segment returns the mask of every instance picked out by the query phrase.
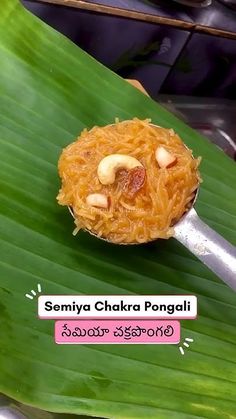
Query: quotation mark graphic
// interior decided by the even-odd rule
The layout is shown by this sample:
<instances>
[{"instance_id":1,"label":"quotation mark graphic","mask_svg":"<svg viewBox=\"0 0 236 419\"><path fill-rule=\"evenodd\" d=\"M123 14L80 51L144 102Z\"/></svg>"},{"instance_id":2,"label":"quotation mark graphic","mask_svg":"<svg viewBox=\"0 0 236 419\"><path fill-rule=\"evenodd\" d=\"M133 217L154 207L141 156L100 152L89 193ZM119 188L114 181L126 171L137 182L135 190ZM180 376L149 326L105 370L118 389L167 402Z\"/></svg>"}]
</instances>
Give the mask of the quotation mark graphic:
<instances>
[{"instance_id":1,"label":"quotation mark graphic","mask_svg":"<svg viewBox=\"0 0 236 419\"><path fill-rule=\"evenodd\" d=\"M37 294L34 290L29 291L32 293L30 294L25 294L26 297L32 300ZM37 284L37 287L38 293L41 293L41 284Z\"/></svg>"},{"instance_id":2,"label":"quotation mark graphic","mask_svg":"<svg viewBox=\"0 0 236 419\"><path fill-rule=\"evenodd\" d=\"M184 340L183 345L187 348L189 348L189 343L186 342L191 342L195 341L191 338L185 338L185 342ZM181 345L179 348L181 354L183 355L185 354L184 349Z\"/></svg>"}]
</instances>

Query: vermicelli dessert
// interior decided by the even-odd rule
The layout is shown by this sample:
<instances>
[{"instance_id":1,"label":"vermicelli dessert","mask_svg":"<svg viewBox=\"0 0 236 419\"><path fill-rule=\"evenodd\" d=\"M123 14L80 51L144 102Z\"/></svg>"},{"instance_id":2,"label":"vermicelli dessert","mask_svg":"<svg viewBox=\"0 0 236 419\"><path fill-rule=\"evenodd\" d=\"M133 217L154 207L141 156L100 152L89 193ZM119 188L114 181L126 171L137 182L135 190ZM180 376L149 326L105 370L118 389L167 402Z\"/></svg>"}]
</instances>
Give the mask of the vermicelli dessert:
<instances>
[{"instance_id":1,"label":"vermicelli dessert","mask_svg":"<svg viewBox=\"0 0 236 419\"><path fill-rule=\"evenodd\" d=\"M134 118L133 120L121 122L117 121L113 124L102 127L95 127L90 130L84 129L80 136L77 140L65 148L60 157L58 166L62 184L57 198L59 204L70 207L74 217L76 226L75 234L82 228L99 237L115 243L142 243L161 238L167 239L173 235L173 226L182 216L190 206L200 182L198 168L201 158L193 159L191 150L187 149L179 137L173 130L152 125L150 120L141 120Z\"/></svg>"}]
</instances>

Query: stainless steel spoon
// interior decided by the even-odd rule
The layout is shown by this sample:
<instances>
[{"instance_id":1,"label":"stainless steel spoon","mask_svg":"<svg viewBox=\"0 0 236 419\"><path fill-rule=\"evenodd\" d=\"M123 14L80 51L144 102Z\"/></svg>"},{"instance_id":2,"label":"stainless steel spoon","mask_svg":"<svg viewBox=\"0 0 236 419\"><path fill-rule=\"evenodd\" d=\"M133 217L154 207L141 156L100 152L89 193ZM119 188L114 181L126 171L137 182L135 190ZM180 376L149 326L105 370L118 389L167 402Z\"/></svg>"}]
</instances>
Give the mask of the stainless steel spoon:
<instances>
[{"instance_id":1,"label":"stainless steel spoon","mask_svg":"<svg viewBox=\"0 0 236 419\"><path fill-rule=\"evenodd\" d=\"M175 224L173 237L176 239L195 255L200 260L218 276L231 288L236 291L236 247L230 243L201 220L194 208L192 207L181 219L180 221ZM85 230L97 238L98 236L89 230ZM70 213L74 216L70 207ZM99 237L101 239L107 241L109 240ZM128 243L118 243L128 245ZM139 244L137 243L130 243L131 244Z\"/></svg>"},{"instance_id":2,"label":"stainless steel spoon","mask_svg":"<svg viewBox=\"0 0 236 419\"><path fill-rule=\"evenodd\" d=\"M236 291L236 247L234 246L217 233L199 218L198 214L193 208L197 199L199 188L196 192L190 208L174 226L174 233L173 237L176 239L195 255L200 260L218 276L231 288ZM118 243L127 245L132 244L140 244L138 243ZM74 218L73 209L69 208L71 214ZM88 230L87 231L91 234L97 237L95 233ZM99 237L101 240L109 241L109 240ZM159 127L158 125L150 124L154 127Z\"/></svg>"},{"instance_id":3,"label":"stainless steel spoon","mask_svg":"<svg viewBox=\"0 0 236 419\"><path fill-rule=\"evenodd\" d=\"M231 244L200 219L193 206L174 227L174 237L188 249L229 286L236 291L236 247Z\"/></svg>"}]
</instances>

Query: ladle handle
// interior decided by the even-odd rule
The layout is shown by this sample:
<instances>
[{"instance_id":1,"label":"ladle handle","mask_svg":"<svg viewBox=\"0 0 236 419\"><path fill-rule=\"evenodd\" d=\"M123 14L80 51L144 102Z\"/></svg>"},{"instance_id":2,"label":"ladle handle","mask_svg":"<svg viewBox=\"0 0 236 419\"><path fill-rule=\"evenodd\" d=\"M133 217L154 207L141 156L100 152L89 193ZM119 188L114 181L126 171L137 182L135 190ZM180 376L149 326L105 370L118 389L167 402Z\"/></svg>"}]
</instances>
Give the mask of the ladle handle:
<instances>
[{"instance_id":1,"label":"ladle handle","mask_svg":"<svg viewBox=\"0 0 236 419\"><path fill-rule=\"evenodd\" d=\"M192 208L189 212L180 222L176 224L174 237L196 256L229 286L236 291L236 247L231 244L201 220L194 209Z\"/></svg>"}]
</instances>

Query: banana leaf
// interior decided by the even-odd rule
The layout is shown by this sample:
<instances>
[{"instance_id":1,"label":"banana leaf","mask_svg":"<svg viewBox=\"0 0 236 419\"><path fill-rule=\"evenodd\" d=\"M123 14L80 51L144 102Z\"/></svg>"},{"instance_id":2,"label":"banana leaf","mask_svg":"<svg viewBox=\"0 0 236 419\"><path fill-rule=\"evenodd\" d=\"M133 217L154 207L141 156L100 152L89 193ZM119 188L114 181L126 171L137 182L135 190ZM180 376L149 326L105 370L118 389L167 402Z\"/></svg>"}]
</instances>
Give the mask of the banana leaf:
<instances>
[{"instance_id":1,"label":"banana leaf","mask_svg":"<svg viewBox=\"0 0 236 419\"><path fill-rule=\"evenodd\" d=\"M61 149L74 139L83 128L110 123L116 117L127 119L134 117L151 118L154 123L175 129L195 154L203 157L201 173L204 180L196 207L201 217L212 227L236 245L236 165L218 149L167 111L97 62L65 38L25 10L18 0L1 0L0 29L0 227L0 392L22 403L53 412L71 413L110 418L206 418L219 419L236 417L236 321L235 294L175 240L161 240L149 245L130 247L115 246L98 240L83 232L76 237L72 237L73 220L64 208L58 206L55 199L59 186L57 162ZM25 294L36 287L37 283L41 284L43 294L174 294L192 293L198 296L199 315L197 320L182 321L182 338L191 337L194 341L183 357L175 345L55 345L53 338L54 322L37 319L37 301L25 298Z\"/></svg>"}]
</instances>

